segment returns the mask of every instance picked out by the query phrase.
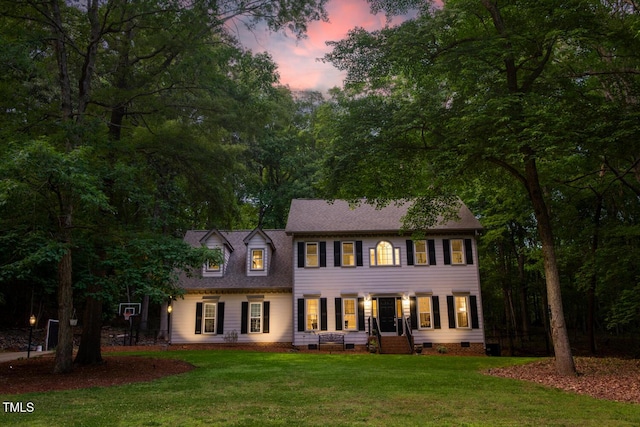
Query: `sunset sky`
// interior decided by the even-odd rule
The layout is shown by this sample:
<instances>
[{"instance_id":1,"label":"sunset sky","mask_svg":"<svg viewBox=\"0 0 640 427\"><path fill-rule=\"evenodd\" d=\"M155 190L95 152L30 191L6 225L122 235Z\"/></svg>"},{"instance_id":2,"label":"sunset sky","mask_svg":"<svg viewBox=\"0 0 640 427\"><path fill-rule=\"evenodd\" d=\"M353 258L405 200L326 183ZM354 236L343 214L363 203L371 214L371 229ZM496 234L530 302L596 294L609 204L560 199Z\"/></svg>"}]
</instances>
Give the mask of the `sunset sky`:
<instances>
[{"instance_id":1,"label":"sunset sky","mask_svg":"<svg viewBox=\"0 0 640 427\"><path fill-rule=\"evenodd\" d=\"M369 6L366 0L329 0L327 7L330 22L313 22L308 27L308 38L298 40L292 35L270 33L265 30L256 30L252 33L246 32L240 36L243 45L249 48L255 53L267 51L278 65L281 83L288 86L293 90L314 90L325 92L330 88L336 86L342 86L342 74L330 64L326 64L319 61L330 49L324 42L329 41L336 41L344 38L349 30L358 26L370 30L382 28L386 22L385 14L372 15L369 11Z\"/></svg>"}]
</instances>

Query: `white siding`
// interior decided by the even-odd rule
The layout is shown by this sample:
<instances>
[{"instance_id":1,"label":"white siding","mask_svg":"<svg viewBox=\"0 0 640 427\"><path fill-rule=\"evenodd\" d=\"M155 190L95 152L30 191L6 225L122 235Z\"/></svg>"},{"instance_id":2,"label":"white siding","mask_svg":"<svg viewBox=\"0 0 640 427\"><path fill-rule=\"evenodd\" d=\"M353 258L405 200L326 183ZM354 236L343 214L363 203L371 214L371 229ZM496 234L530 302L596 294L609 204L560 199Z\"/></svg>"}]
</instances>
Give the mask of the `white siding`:
<instances>
[{"instance_id":1,"label":"white siding","mask_svg":"<svg viewBox=\"0 0 640 427\"><path fill-rule=\"evenodd\" d=\"M424 266L407 265L406 237L399 236L369 237L364 238L348 236L339 239L334 237L308 239L308 241L326 241L326 267L316 268L297 268L297 242L306 240L300 239L294 240L294 320L294 345L304 345L317 341L312 332L298 332L297 299L304 298L305 294L321 293L320 297L327 298L327 315L328 331L335 331L335 297L342 297L346 294L356 294L360 297L381 295L414 296L418 293L431 293L439 298L441 329L413 330L415 342L452 343L466 341L478 343L484 341L482 310L475 238L470 235L465 236L447 236L427 237L435 240L436 265ZM448 321L447 301L446 297L454 292L466 292L477 297L479 329L450 329ZM472 238L474 265L445 265L441 240L451 238ZM334 267L334 259L333 244L334 240L349 241L362 240L363 267ZM387 240L400 250L401 266L369 266L369 249L375 247L380 240ZM358 344L366 344L366 332L347 332L346 342ZM365 309L365 324L371 314ZM409 315L408 308L405 315Z\"/></svg>"},{"instance_id":2,"label":"white siding","mask_svg":"<svg viewBox=\"0 0 640 427\"><path fill-rule=\"evenodd\" d=\"M207 303L213 300L203 299L203 294L186 294L183 299L179 299L173 302L173 311L171 315L171 342L175 344L194 343L225 343L224 337L228 333L235 330L238 335L238 343L271 343L282 342L286 343L292 341L292 323L293 315L291 301L291 294L284 293L280 294L264 294L264 301L270 301L269 333L253 333L241 334L241 303L249 301L246 294L220 294L218 302L225 302L224 327L224 333L220 335L216 334L195 334L196 303L200 302ZM253 297L256 294L249 294Z\"/></svg>"}]
</instances>

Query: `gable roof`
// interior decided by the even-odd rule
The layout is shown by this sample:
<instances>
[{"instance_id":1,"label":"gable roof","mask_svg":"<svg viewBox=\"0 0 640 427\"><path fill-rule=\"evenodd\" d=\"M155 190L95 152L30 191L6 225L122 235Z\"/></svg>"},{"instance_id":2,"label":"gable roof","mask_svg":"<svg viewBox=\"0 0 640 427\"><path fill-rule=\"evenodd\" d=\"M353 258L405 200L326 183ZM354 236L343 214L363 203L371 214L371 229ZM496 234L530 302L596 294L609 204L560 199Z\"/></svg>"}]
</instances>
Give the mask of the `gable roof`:
<instances>
[{"instance_id":1,"label":"gable roof","mask_svg":"<svg viewBox=\"0 0 640 427\"><path fill-rule=\"evenodd\" d=\"M248 260L247 247L244 241L251 233L255 234L255 230L244 230L240 231L218 231L220 236L224 237L231 247L235 247L233 253L228 257L227 264L224 270L224 275L220 277L202 277L201 271L195 271L192 278L183 273L180 282L181 286L189 292L232 292L246 290L250 291L279 292L291 292L293 283L292 248L291 237L286 235L285 230L260 230L268 238L264 240L275 248L271 253L269 261L268 274L263 276L247 276L247 264ZM202 230L191 230L186 233L184 240L193 247L199 247L204 236L210 235L210 231Z\"/></svg>"},{"instance_id":2,"label":"gable roof","mask_svg":"<svg viewBox=\"0 0 640 427\"><path fill-rule=\"evenodd\" d=\"M212 229L204 234L199 240L200 245L201 244L205 244L208 239L212 236L217 236L225 246L227 246L232 253L234 250L233 246L231 244L228 240L220 231L216 229Z\"/></svg>"},{"instance_id":3,"label":"gable roof","mask_svg":"<svg viewBox=\"0 0 640 427\"><path fill-rule=\"evenodd\" d=\"M352 206L349 202L342 200L329 201L321 199L293 199L291 205L285 232L290 235L340 233L397 233L402 227L402 219L406 214L411 204L407 203L397 205L393 203L379 209L375 206L367 203L363 200L356 206ZM457 221L451 221L431 227L428 231L449 232L462 231L469 232L482 229L481 224L465 205L461 203Z\"/></svg>"},{"instance_id":4,"label":"gable roof","mask_svg":"<svg viewBox=\"0 0 640 427\"><path fill-rule=\"evenodd\" d=\"M260 235L271 248L275 252L276 248L272 240L262 229L258 228L257 228L250 232L243 240L244 245L248 245L251 239L256 235Z\"/></svg>"}]
</instances>

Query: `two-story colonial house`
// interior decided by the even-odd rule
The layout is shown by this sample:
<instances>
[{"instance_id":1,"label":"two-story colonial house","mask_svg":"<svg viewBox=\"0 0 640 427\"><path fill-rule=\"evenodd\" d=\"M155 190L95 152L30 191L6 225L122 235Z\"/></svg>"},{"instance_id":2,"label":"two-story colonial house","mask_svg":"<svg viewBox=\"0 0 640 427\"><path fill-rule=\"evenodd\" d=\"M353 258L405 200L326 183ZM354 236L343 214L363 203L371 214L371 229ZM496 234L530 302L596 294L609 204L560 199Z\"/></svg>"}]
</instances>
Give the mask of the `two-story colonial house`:
<instances>
[{"instance_id":1,"label":"two-story colonial house","mask_svg":"<svg viewBox=\"0 0 640 427\"><path fill-rule=\"evenodd\" d=\"M188 243L224 249L225 261L221 266L204 266L199 276L182 280L186 293L184 299L175 301L171 337L173 343L223 343L230 332L237 331L239 342L267 343L312 348L318 344L318 336L329 333L341 336L348 347L365 346L373 334L383 343L388 338L402 336L405 342L428 348L484 353L484 338L476 240L481 225L464 204L460 208L457 220L444 223L424 231L422 239L412 239L411 233L401 233L402 220L409 206L392 204L380 209L365 203L353 206L346 202L311 199L297 199L292 201L286 229L225 232L217 231L191 231L186 236Z\"/></svg>"}]
</instances>

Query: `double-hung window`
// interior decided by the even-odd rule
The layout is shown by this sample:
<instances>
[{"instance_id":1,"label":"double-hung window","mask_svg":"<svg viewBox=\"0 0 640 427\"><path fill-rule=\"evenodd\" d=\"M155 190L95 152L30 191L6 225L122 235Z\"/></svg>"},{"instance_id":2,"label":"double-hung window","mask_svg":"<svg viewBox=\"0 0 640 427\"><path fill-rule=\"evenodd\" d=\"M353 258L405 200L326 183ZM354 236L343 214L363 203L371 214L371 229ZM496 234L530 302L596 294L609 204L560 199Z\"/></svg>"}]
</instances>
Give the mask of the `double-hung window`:
<instances>
[{"instance_id":1,"label":"double-hung window","mask_svg":"<svg viewBox=\"0 0 640 427\"><path fill-rule=\"evenodd\" d=\"M354 242L342 242L342 266L355 266L355 246Z\"/></svg>"},{"instance_id":2,"label":"double-hung window","mask_svg":"<svg viewBox=\"0 0 640 427\"><path fill-rule=\"evenodd\" d=\"M305 246L305 267L319 267L319 250L318 243L314 242L307 242Z\"/></svg>"},{"instance_id":3,"label":"double-hung window","mask_svg":"<svg viewBox=\"0 0 640 427\"><path fill-rule=\"evenodd\" d=\"M419 329L427 329L432 328L432 320L431 297L427 296L417 298L418 308Z\"/></svg>"},{"instance_id":4,"label":"double-hung window","mask_svg":"<svg viewBox=\"0 0 640 427\"><path fill-rule=\"evenodd\" d=\"M393 246L390 242L386 241L380 241L375 248L370 248L370 266L400 266L400 248Z\"/></svg>"},{"instance_id":5,"label":"double-hung window","mask_svg":"<svg viewBox=\"0 0 640 427\"><path fill-rule=\"evenodd\" d=\"M415 252L415 265L428 265L427 243L426 240L418 240L414 242Z\"/></svg>"},{"instance_id":6,"label":"double-hung window","mask_svg":"<svg viewBox=\"0 0 640 427\"><path fill-rule=\"evenodd\" d=\"M213 303L205 303L203 307L203 315L204 329L204 333L210 333L212 334L216 332L216 322L217 304Z\"/></svg>"},{"instance_id":7,"label":"double-hung window","mask_svg":"<svg viewBox=\"0 0 640 427\"><path fill-rule=\"evenodd\" d=\"M465 263L464 252L464 248L463 239L451 239L451 263L459 265Z\"/></svg>"},{"instance_id":8,"label":"double-hung window","mask_svg":"<svg viewBox=\"0 0 640 427\"><path fill-rule=\"evenodd\" d=\"M357 330L357 298L345 298L342 300L343 314L344 330Z\"/></svg>"},{"instance_id":9,"label":"double-hung window","mask_svg":"<svg viewBox=\"0 0 640 427\"><path fill-rule=\"evenodd\" d=\"M260 271L264 270L264 249L252 249L251 252L251 265L250 269L254 271Z\"/></svg>"},{"instance_id":10,"label":"double-hung window","mask_svg":"<svg viewBox=\"0 0 640 427\"><path fill-rule=\"evenodd\" d=\"M250 302L250 333L257 333L262 332L262 312L263 302Z\"/></svg>"},{"instance_id":11,"label":"double-hung window","mask_svg":"<svg viewBox=\"0 0 640 427\"><path fill-rule=\"evenodd\" d=\"M306 305L305 310L306 315L305 326L305 330L312 331L319 330L320 312L320 301L316 298L311 299L306 299L305 302Z\"/></svg>"},{"instance_id":12,"label":"double-hung window","mask_svg":"<svg viewBox=\"0 0 640 427\"><path fill-rule=\"evenodd\" d=\"M456 327L461 328L469 328L469 311L468 296L455 296L455 302Z\"/></svg>"}]
</instances>

